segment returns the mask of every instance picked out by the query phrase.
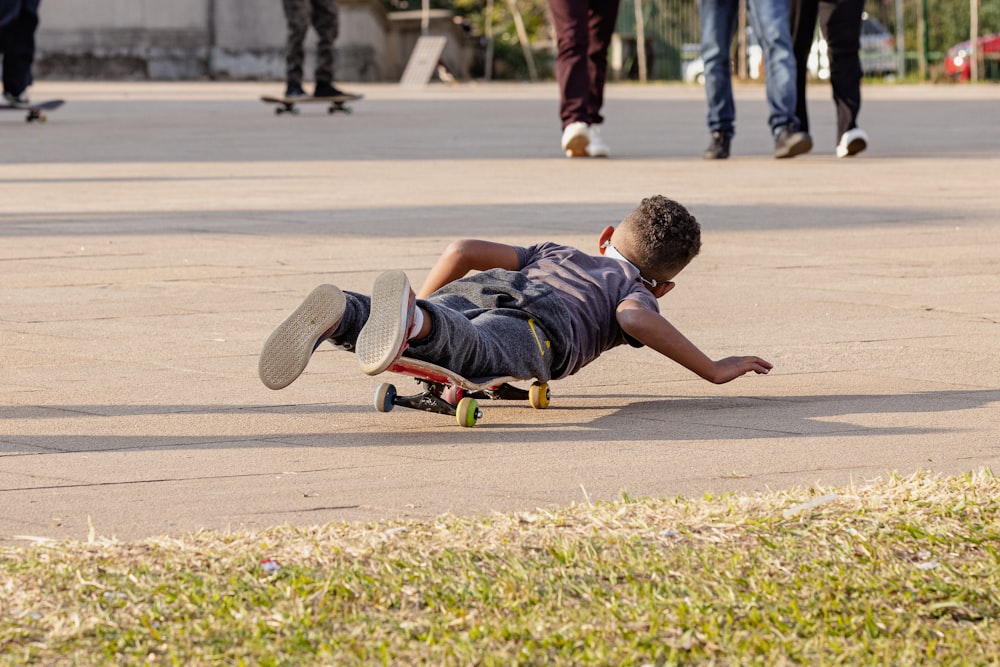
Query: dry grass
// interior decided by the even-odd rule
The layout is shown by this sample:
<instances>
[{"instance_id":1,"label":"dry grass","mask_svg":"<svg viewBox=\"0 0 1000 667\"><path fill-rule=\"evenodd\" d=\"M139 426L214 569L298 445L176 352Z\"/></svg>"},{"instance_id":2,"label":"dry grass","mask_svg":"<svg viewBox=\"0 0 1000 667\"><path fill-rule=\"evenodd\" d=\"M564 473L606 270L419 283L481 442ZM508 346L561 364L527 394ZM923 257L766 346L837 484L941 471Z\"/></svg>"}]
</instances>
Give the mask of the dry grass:
<instances>
[{"instance_id":1,"label":"dry grass","mask_svg":"<svg viewBox=\"0 0 1000 667\"><path fill-rule=\"evenodd\" d=\"M748 497L633 499L523 514L278 529L232 535L201 533L180 539L159 538L136 543L53 543L0 550L0 660L21 664L161 663L166 664L679 664L995 664L1000 637L1000 484L988 470L960 477L891 477L857 489L800 489ZM266 558L281 564L271 572Z\"/></svg>"}]
</instances>

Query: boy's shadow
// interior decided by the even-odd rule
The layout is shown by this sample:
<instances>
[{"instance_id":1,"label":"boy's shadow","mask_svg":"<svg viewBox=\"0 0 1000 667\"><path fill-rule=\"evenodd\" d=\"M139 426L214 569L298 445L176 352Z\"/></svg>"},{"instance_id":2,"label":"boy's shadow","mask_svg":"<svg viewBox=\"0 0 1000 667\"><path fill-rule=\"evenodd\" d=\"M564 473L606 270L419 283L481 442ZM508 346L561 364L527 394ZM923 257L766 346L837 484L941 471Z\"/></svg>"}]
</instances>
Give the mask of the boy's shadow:
<instances>
[{"instance_id":1,"label":"boy's shadow","mask_svg":"<svg viewBox=\"0 0 1000 667\"><path fill-rule=\"evenodd\" d=\"M9 417L28 418L78 417L81 412L109 417L140 417L144 415L215 415L217 419L244 418L247 413L270 413L292 421L296 415L325 418L330 428L311 432L270 432L252 436L203 433L187 435L92 435L53 434L0 438L0 454L54 454L122 450L269 448L275 446L378 448L445 445L463 447L480 447L484 444L548 444L576 442L625 442L737 441L819 437L862 437L963 432L970 422L965 415L919 422L898 416L971 411L1000 401L1000 390L959 390L885 394L871 394L729 397L639 397L633 395L559 395L547 410L537 412L521 402L483 401L484 418L473 429L459 428L450 417L400 408L378 417L373 427L349 428L336 415L355 415L375 410L370 406L322 403L274 406L166 405L132 406L52 406L20 409ZM607 398L629 401L620 407L607 407ZM604 413L586 421L579 420L584 412ZM871 416L854 422L851 416Z\"/></svg>"}]
</instances>

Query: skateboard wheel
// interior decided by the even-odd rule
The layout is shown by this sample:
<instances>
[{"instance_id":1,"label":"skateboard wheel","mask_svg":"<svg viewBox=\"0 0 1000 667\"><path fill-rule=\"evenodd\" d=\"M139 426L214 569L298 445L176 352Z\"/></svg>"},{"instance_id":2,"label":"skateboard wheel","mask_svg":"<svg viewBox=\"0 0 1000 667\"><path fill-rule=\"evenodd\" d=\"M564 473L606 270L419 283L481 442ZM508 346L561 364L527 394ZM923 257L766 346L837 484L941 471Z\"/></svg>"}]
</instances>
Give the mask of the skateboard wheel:
<instances>
[{"instance_id":1,"label":"skateboard wheel","mask_svg":"<svg viewBox=\"0 0 1000 667\"><path fill-rule=\"evenodd\" d=\"M382 383L377 388L374 397L374 406L377 411L382 412L388 412L392 410L394 406L394 400L397 394L395 386L389 383Z\"/></svg>"},{"instance_id":2,"label":"skateboard wheel","mask_svg":"<svg viewBox=\"0 0 1000 667\"><path fill-rule=\"evenodd\" d=\"M550 394L549 385L546 383L534 382L529 388L529 402L532 407L536 409L543 409L547 408L549 404Z\"/></svg>"},{"instance_id":3,"label":"skateboard wheel","mask_svg":"<svg viewBox=\"0 0 1000 667\"><path fill-rule=\"evenodd\" d=\"M462 398L456 406L456 420L459 426L464 427L471 427L475 425L481 414L478 408L478 402L474 399L468 396Z\"/></svg>"}]
</instances>

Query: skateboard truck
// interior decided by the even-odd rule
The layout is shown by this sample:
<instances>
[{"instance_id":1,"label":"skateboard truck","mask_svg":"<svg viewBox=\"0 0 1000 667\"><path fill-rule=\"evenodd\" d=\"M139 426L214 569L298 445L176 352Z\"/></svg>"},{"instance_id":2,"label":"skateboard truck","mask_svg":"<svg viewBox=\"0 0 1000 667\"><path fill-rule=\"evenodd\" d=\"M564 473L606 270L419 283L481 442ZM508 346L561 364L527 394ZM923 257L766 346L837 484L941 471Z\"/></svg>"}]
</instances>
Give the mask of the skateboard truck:
<instances>
[{"instance_id":1,"label":"skateboard truck","mask_svg":"<svg viewBox=\"0 0 1000 667\"><path fill-rule=\"evenodd\" d=\"M547 383L535 382L528 391L505 383L492 387L469 391L456 384L447 384L416 378L417 383L424 387L424 391L418 394L402 396L398 394L395 386L390 383L381 383L375 392L374 403L376 410L383 412L389 412L396 406L436 413L454 417L459 426L468 427L474 426L483 414L479 408L478 399L499 400L528 400L535 409L547 408L550 394Z\"/></svg>"}]
</instances>

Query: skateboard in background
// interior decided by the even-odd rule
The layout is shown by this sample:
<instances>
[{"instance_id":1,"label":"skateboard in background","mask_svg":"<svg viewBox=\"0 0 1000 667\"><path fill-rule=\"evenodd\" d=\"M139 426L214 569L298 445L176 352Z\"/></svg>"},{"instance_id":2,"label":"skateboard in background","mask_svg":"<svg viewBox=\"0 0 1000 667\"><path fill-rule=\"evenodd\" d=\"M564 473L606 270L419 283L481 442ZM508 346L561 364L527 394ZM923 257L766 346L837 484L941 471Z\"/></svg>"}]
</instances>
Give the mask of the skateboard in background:
<instances>
[{"instance_id":1,"label":"skateboard in background","mask_svg":"<svg viewBox=\"0 0 1000 667\"><path fill-rule=\"evenodd\" d=\"M375 409L381 412L388 412L397 406L454 416L459 426L472 427L483 416L478 403L478 399L503 400L528 400L533 408L542 409L548 407L550 394L548 384L535 381L528 390L509 385L515 378L497 377L480 383L472 382L458 374L439 366L423 361L407 357L399 357L389 366L388 371L415 378L424 389L421 393L401 397L392 383L381 383L377 389L374 398Z\"/></svg>"},{"instance_id":2,"label":"skateboard in background","mask_svg":"<svg viewBox=\"0 0 1000 667\"><path fill-rule=\"evenodd\" d=\"M50 100L47 101L23 104L6 104L0 105L0 110L21 111L26 112L25 122L44 122L48 119L45 112L55 110L62 106L65 102L64 100Z\"/></svg>"},{"instance_id":3,"label":"skateboard in background","mask_svg":"<svg viewBox=\"0 0 1000 667\"><path fill-rule=\"evenodd\" d=\"M348 114L352 112L352 108L345 103L362 99L363 95L342 95L329 97L311 97L307 96L291 97L261 96L261 100L266 103L275 104L275 114L280 115L286 113L297 115L301 112L300 104L324 103L329 105L327 110L330 115L339 111Z\"/></svg>"}]
</instances>

